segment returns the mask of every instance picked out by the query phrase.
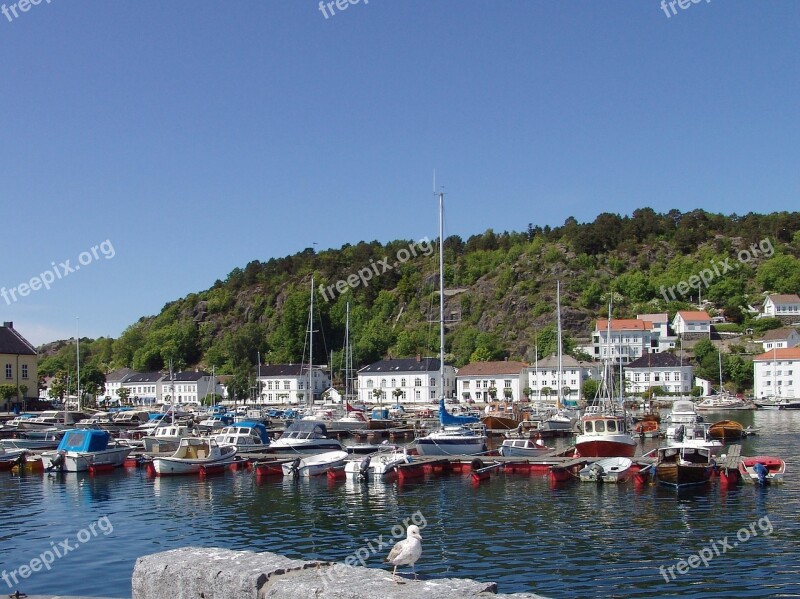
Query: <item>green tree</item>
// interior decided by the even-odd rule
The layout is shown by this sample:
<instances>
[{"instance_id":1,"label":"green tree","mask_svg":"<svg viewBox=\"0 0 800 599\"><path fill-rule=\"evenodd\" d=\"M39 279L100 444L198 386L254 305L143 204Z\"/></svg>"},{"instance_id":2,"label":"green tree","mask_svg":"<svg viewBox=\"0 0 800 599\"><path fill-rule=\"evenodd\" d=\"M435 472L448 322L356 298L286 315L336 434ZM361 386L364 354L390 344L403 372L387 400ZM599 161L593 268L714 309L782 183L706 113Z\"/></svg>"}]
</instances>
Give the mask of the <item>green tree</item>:
<instances>
[{"instance_id":1,"label":"green tree","mask_svg":"<svg viewBox=\"0 0 800 599\"><path fill-rule=\"evenodd\" d=\"M597 395L599 391L600 387L600 381L592 379L586 379L582 385L581 391L582 397L586 402L593 400Z\"/></svg>"},{"instance_id":2,"label":"green tree","mask_svg":"<svg viewBox=\"0 0 800 599\"><path fill-rule=\"evenodd\" d=\"M756 281L762 290L777 293L796 293L800 287L800 260L790 255L777 255L758 266Z\"/></svg>"},{"instance_id":3,"label":"green tree","mask_svg":"<svg viewBox=\"0 0 800 599\"><path fill-rule=\"evenodd\" d=\"M0 399L4 404L8 402L17 395L17 390L15 386L10 384L4 384L0 386Z\"/></svg>"},{"instance_id":4,"label":"green tree","mask_svg":"<svg viewBox=\"0 0 800 599\"><path fill-rule=\"evenodd\" d=\"M116 390L117 396L123 404L127 404L130 396L130 389L125 387L121 387Z\"/></svg>"}]
</instances>

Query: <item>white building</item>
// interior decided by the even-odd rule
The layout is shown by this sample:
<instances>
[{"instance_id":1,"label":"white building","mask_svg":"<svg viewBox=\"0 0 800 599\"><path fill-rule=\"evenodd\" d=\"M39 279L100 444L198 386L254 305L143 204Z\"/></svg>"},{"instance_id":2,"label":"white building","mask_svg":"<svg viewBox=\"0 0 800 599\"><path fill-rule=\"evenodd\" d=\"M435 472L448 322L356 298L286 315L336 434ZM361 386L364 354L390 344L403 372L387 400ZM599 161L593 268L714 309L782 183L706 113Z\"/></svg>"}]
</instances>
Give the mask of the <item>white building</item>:
<instances>
[{"instance_id":1,"label":"white building","mask_svg":"<svg viewBox=\"0 0 800 599\"><path fill-rule=\"evenodd\" d=\"M281 364L271 365L267 364L259 367L257 381L260 387L260 394L261 402L267 404L306 404L309 384L309 366L299 364ZM331 380L327 369L315 365L311 370L311 383L314 401L321 399L322 393L331 386Z\"/></svg>"},{"instance_id":2,"label":"white building","mask_svg":"<svg viewBox=\"0 0 800 599\"><path fill-rule=\"evenodd\" d=\"M687 362L683 362L671 353L653 353L641 357L627 365L624 370L624 374L626 381L626 393L631 394L640 394L647 391L651 388L660 388L667 392L689 394L693 386L694 374L694 368Z\"/></svg>"},{"instance_id":3,"label":"white building","mask_svg":"<svg viewBox=\"0 0 800 599\"><path fill-rule=\"evenodd\" d=\"M651 348L651 352L662 352L667 351L676 347L677 336L671 336L669 333L669 322L668 313L658 313L654 314L647 314L637 315L637 320L640 320L651 323L650 330L654 337L657 337L657 347Z\"/></svg>"},{"instance_id":4,"label":"white building","mask_svg":"<svg viewBox=\"0 0 800 599\"><path fill-rule=\"evenodd\" d=\"M524 390L527 385L527 379L524 375L527 364L515 361L489 361L471 363L459 369L456 378L457 389L456 394L459 399L466 400L472 399L480 402L488 402L492 401L490 390L494 389L496 399L500 400L517 401L524 396Z\"/></svg>"},{"instance_id":5,"label":"white building","mask_svg":"<svg viewBox=\"0 0 800 599\"><path fill-rule=\"evenodd\" d=\"M439 358L417 358L407 358L401 359L391 358L379 361L362 368L358 372L358 400L363 403L389 402L394 403L436 403L443 393L445 397L454 397L456 386L456 370L453 366L444 364L444 390L439 387L440 363ZM380 397L375 391L380 390Z\"/></svg>"},{"instance_id":6,"label":"white building","mask_svg":"<svg viewBox=\"0 0 800 599\"><path fill-rule=\"evenodd\" d=\"M132 373L126 380L122 382L120 386L129 390L129 401L136 405L147 405L163 403L162 380L169 377L160 372L151 372L149 373Z\"/></svg>"},{"instance_id":7,"label":"white building","mask_svg":"<svg viewBox=\"0 0 800 599\"><path fill-rule=\"evenodd\" d=\"M162 387L162 394L165 402L170 402L173 394L172 388L174 383L174 392L175 402L179 404L202 404L203 400L208 396L213 395L217 392L217 382L215 377L205 372L193 372L189 371L185 372L174 373L172 382L167 374L161 383Z\"/></svg>"},{"instance_id":8,"label":"white building","mask_svg":"<svg viewBox=\"0 0 800 599\"><path fill-rule=\"evenodd\" d=\"M763 306L763 317L795 317L800 319L800 297L796 294L774 294L766 296Z\"/></svg>"},{"instance_id":9,"label":"white building","mask_svg":"<svg viewBox=\"0 0 800 599\"><path fill-rule=\"evenodd\" d=\"M778 397L789 398L800 398L800 347L773 349L754 358L754 394L756 398Z\"/></svg>"},{"instance_id":10,"label":"white building","mask_svg":"<svg viewBox=\"0 0 800 599\"><path fill-rule=\"evenodd\" d=\"M648 353L658 351L658 334L653 333L653 326L650 321L635 319L612 319L610 327L610 344L608 335L609 329L608 320L602 319L597 321L595 330L593 334L593 350L592 355L595 360L605 360L610 359L614 365L621 363L626 364Z\"/></svg>"},{"instance_id":11,"label":"white building","mask_svg":"<svg viewBox=\"0 0 800 599\"><path fill-rule=\"evenodd\" d=\"M710 337L711 318L705 311L678 311L673 320L673 329L677 335L681 336L706 337Z\"/></svg>"},{"instance_id":12,"label":"white building","mask_svg":"<svg viewBox=\"0 0 800 599\"><path fill-rule=\"evenodd\" d=\"M530 397L531 401L555 403L559 387L558 378L558 356L554 354L539 361L526 369L527 386L531 389ZM599 380L602 376L602 365L594 362L580 362L571 356L565 355L561 359L562 374L560 387L561 391L561 399L574 403L580 401L583 384L588 379Z\"/></svg>"},{"instance_id":13,"label":"white building","mask_svg":"<svg viewBox=\"0 0 800 599\"><path fill-rule=\"evenodd\" d=\"M776 348L780 349L785 348L791 348L800 345L800 334L795 328L781 328L767 331L760 341L765 352Z\"/></svg>"},{"instance_id":14,"label":"white building","mask_svg":"<svg viewBox=\"0 0 800 599\"><path fill-rule=\"evenodd\" d=\"M123 368L111 372L106 375L106 380L104 398L112 403L121 400L117 392L122 386L123 383L129 379L132 375L137 374L131 369L127 368Z\"/></svg>"}]
</instances>

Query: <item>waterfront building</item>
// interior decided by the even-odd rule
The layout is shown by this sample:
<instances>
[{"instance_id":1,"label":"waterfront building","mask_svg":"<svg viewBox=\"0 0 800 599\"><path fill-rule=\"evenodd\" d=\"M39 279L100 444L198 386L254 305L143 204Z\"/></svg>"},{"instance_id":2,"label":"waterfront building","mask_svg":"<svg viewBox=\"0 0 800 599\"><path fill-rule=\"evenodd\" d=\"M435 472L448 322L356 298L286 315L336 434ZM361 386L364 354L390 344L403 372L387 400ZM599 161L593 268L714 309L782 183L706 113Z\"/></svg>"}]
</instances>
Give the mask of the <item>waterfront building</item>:
<instances>
[{"instance_id":1,"label":"waterfront building","mask_svg":"<svg viewBox=\"0 0 800 599\"><path fill-rule=\"evenodd\" d=\"M512 401L517 401L524 396L524 390L528 384L525 374L528 365L521 361L500 361L474 362L459 369L456 378L456 397L462 400L473 400L483 402L490 402L494 399Z\"/></svg>"},{"instance_id":2,"label":"waterfront building","mask_svg":"<svg viewBox=\"0 0 800 599\"><path fill-rule=\"evenodd\" d=\"M558 379L558 358L557 354L552 355L537 361L534 365L526 367L524 377L530 390L530 400L538 402L545 401L555 404L556 396L559 388ZM560 389L562 401L573 403L580 401L583 384L588 379L599 380L602 375L602 365L597 362L591 362L579 361L568 355L563 355L561 362L562 373Z\"/></svg>"},{"instance_id":3,"label":"waterfront building","mask_svg":"<svg viewBox=\"0 0 800 599\"><path fill-rule=\"evenodd\" d=\"M800 398L800 346L790 348L775 348L754 358L754 397L759 398L777 397L788 398Z\"/></svg>"},{"instance_id":4,"label":"waterfront building","mask_svg":"<svg viewBox=\"0 0 800 599\"><path fill-rule=\"evenodd\" d=\"M657 353L666 351L676 348L677 336L670 334L668 313L658 313L654 314L645 314L637 315L636 319L651 323L650 330L657 342L657 347L651 347L651 353Z\"/></svg>"},{"instance_id":5,"label":"waterfront building","mask_svg":"<svg viewBox=\"0 0 800 599\"><path fill-rule=\"evenodd\" d=\"M175 403L182 404L193 404L200 405L206 397L216 394L217 382L215 377L208 373L201 371L188 371L183 372L174 373L174 391ZM168 375L162 380L163 394L166 403L170 402L172 392L170 388L173 384Z\"/></svg>"},{"instance_id":6,"label":"waterfront building","mask_svg":"<svg viewBox=\"0 0 800 599\"><path fill-rule=\"evenodd\" d=\"M683 339L695 339L710 338L711 324L711 317L704 311L678 311L673 320L672 326L675 333Z\"/></svg>"},{"instance_id":7,"label":"waterfront building","mask_svg":"<svg viewBox=\"0 0 800 599\"><path fill-rule=\"evenodd\" d=\"M358 400L363 403L378 403L382 402L401 403L435 403L443 395L448 398L454 397L456 388L456 370L452 365L444 364L444 389L440 388L439 379L440 359L430 357L422 358L419 354L416 358L390 358L379 361L364 367L358 371Z\"/></svg>"},{"instance_id":8,"label":"waterfront building","mask_svg":"<svg viewBox=\"0 0 800 599\"><path fill-rule=\"evenodd\" d=\"M795 328L789 327L770 330L766 332L760 341L765 352L774 349L791 348L800 345L800 334Z\"/></svg>"},{"instance_id":9,"label":"waterfront building","mask_svg":"<svg viewBox=\"0 0 800 599\"><path fill-rule=\"evenodd\" d=\"M671 353L652 353L641 357L627 365L624 370L624 375L626 382L626 393L631 394L640 394L647 391L651 388L660 388L667 392L687 394L691 393L694 375L694 368L687 362L680 359Z\"/></svg>"},{"instance_id":10,"label":"waterfront building","mask_svg":"<svg viewBox=\"0 0 800 599\"><path fill-rule=\"evenodd\" d=\"M15 405L19 405L27 399L33 399L38 397L38 362L36 349L18 332L14 329L13 322L4 322L0 330L0 381L0 385L12 385L16 391L16 396L7 400L2 400L4 405L0 405L0 409L7 411Z\"/></svg>"},{"instance_id":11,"label":"waterfront building","mask_svg":"<svg viewBox=\"0 0 800 599\"><path fill-rule=\"evenodd\" d=\"M106 380L104 396L107 402L115 403L120 399L117 391L121 388L123 383L129 379L132 375L136 374L135 371L129 368L122 368L111 372L106 375Z\"/></svg>"},{"instance_id":12,"label":"waterfront building","mask_svg":"<svg viewBox=\"0 0 800 599\"><path fill-rule=\"evenodd\" d=\"M309 373L309 365L295 364L266 364L258 366L257 380L260 390L259 396L261 404L304 404L308 401ZM311 383L314 401L321 399L322 393L331 386L331 379L327 369L320 366L312 366L311 371Z\"/></svg>"},{"instance_id":13,"label":"waterfront building","mask_svg":"<svg viewBox=\"0 0 800 599\"><path fill-rule=\"evenodd\" d=\"M129 400L135 405L147 405L160 404L164 403L162 388L162 381L166 378L168 382L169 376L159 372L140 373L135 372L119 385L129 390Z\"/></svg>"}]
</instances>

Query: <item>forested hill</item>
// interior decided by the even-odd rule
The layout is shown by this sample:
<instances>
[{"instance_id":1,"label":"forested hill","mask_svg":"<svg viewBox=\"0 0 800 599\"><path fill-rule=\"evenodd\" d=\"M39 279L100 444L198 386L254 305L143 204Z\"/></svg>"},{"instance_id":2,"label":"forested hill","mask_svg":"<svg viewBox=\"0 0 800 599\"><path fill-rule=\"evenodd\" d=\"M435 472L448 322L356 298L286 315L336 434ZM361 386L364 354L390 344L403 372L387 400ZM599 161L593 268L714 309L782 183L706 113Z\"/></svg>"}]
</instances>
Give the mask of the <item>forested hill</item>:
<instances>
[{"instance_id":1,"label":"forested hill","mask_svg":"<svg viewBox=\"0 0 800 599\"><path fill-rule=\"evenodd\" d=\"M554 351L556 279L562 284L562 314L569 349L575 337L588 337L595 318L605 316L608 297L613 292L615 317L688 308L690 299L697 301L696 288L683 296L676 286L707 269L713 273L701 296L740 322L743 308L763 302L763 292L790 293L800 292L800 212L725 216L697 210L685 214L675 210L661 215L646 207L627 216L603 213L591 223L578 223L573 217L557 228L529 226L525 232L487 232L464 239L454 235L445 240L447 337L445 350L457 366L475 360L510 358L532 360L535 342L542 356ZM300 362L304 355L312 274L316 283L314 363L328 363L331 351L338 369L345 330L346 302L350 302L351 336L356 367L386 356L433 355L438 349L437 255L431 243L400 239L389 243L363 242L317 253L310 249L294 255L239 267L211 288L166 304L159 315L141 318L117 339L82 340L83 360L101 369L125 366L144 371L162 369L171 357L179 367L215 367L217 372L244 375L261 356L262 362ZM71 352L52 343L41 366L44 373L69 366Z\"/></svg>"}]
</instances>

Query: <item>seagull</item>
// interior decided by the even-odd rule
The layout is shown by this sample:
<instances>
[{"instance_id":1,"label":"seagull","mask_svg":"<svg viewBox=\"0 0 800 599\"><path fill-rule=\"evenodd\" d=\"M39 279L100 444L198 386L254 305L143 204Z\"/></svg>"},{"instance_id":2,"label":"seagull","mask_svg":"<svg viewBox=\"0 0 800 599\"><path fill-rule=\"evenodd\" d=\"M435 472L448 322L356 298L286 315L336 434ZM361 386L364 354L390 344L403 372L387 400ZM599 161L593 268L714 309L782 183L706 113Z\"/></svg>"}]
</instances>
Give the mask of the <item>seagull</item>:
<instances>
[{"instance_id":1,"label":"seagull","mask_svg":"<svg viewBox=\"0 0 800 599\"><path fill-rule=\"evenodd\" d=\"M396 581L396 571L398 566L406 565L410 565L414 574L415 581L417 577L414 566L416 562L420 557L422 552L421 536L419 527L415 525L410 525L407 530L407 538L396 543L384 561L394 565L393 577Z\"/></svg>"}]
</instances>

